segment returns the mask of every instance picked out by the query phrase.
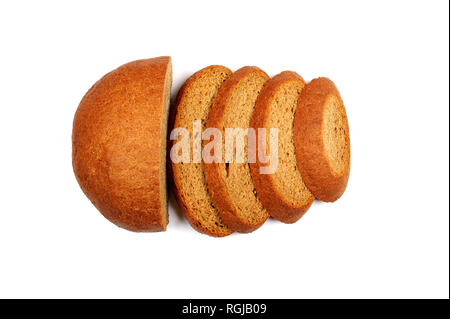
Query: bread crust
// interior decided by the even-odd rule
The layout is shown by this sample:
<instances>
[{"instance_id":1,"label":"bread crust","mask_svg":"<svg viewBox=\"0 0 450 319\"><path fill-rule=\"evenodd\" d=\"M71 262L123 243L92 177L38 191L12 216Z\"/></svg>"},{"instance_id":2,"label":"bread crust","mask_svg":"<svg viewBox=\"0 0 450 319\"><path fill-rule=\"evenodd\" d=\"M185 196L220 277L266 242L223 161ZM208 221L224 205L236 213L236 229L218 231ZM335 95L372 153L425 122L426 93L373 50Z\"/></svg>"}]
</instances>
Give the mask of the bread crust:
<instances>
[{"instance_id":1,"label":"bread crust","mask_svg":"<svg viewBox=\"0 0 450 319\"><path fill-rule=\"evenodd\" d=\"M261 166L266 166L259 161L258 155L255 163L250 163L251 175L259 198L270 215L276 219L285 223L293 223L300 219L306 212L314 200L312 194L302 206L293 206L283 195L276 185L273 174L260 174L259 170ZM258 97L255 108L250 124L251 127L254 128L258 139L258 128L268 128L266 123L268 118L272 101L279 87L287 82L294 81L298 81L304 85L306 83L301 76L294 72L290 71L285 71L273 77L273 78L266 83Z\"/></svg>"},{"instance_id":2,"label":"bread crust","mask_svg":"<svg viewBox=\"0 0 450 319\"><path fill-rule=\"evenodd\" d=\"M165 149L165 136L161 136L163 122L165 110L164 104L166 76L171 76L171 57L159 57L157 58L134 61L126 64L105 75L96 83L91 88L82 99L74 117L72 137L72 162L75 175L82 190L100 212L110 221L120 227L137 232L164 231L168 222L165 183L161 183L161 169L165 169L165 164L161 163L160 154L161 149Z\"/></svg>"},{"instance_id":3,"label":"bread crust","mask_svg":"<svg viewBox=\"0 0 450 319\"><path fill-rule=\"evenodd\" d=\"M232 231L221 233L214 232L202 225L195 216L194 212L190 210L184 197L179 192L180 187L179 176L174 173L174 167L176 164L172 163L170 156L170 152L167 152L167 160L168 172L169 186L174 195L178 205L187 220L194 229L202 233L215 237L224 237L229 235L234 232ZM211 65L194 73L191 77L189 77L179 90L174 104L171 108L169 120L169 127L167 139L168 139L169 151L176 141L170 139L170 131L178 126L178 110L180 105L182 105L186 96L186 93L197 79L202 76L202 74L216 68L221 69L231 74L231 70L223 66L217 65Z\"/></svg>"},{"instance_id":4,"label":"bread crust","mask_svg":"<svg viewBox=\"0 0 450 319\"><path fill-rule=\"evenodd\" d=\"M214 162L204 165L206 180L215 205L219 210L221 218L226 225L237 232L246 233L252 232L262 226L269 216L268 213L266 218L257 224L251 224L241 218L235 208L227 190L225 182L221 177L220 172L220 165ZM251 66L246 66L234 72L224 83L220 89L212 107L207 125L207 127L212 127L217 128L221 127L226 108L227 102L230 97L233 90L239 83L243 79L248 75L254 72L265 72L257 67Z\"/></svg>"},{"instance_id":5,"label":"bread crust","mask_svg":"<svg viewBox=\"0 0 450 319\"><path fill-rule=\"evenodd\" d=\"M350 169L350 143L347 117L344 105L341 97L337 88L333 82L326 78L318 78L313 80L302 90L294 120L294 137L297 162L305 184L315 197L322 201L331 202L336 201L344 192L348 181ZM323 137L324 116L327 99L334 95L342 106L342 111L340 112L344 120L346 128L346 142L348 143L347 154L348 161L344 170L341 174L337 174L332 170L329 159L326 152Z\"/></svg>"}]
</instances>

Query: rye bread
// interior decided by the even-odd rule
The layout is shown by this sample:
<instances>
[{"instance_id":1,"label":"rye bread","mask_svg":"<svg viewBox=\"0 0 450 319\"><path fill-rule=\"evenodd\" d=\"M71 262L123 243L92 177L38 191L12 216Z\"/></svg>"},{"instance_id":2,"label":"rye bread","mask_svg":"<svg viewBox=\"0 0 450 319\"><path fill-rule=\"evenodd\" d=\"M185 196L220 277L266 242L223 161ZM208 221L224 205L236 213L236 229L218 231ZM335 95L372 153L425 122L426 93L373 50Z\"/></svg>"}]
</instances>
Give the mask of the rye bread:
<instances>
[{"instance_id":1,"label":"rye bread","mask_svg":"<svg viewBox=\"0 0 450 319\"><path fill-rule=\"evenodd\" d=\"M215 205L218 209L223 222L234 231L243 232L251 232L260 227L267 219L269 215L258 198L251 177L248 161L247 138L245 138L244 157L244 163L233 162L225 164L225 128L240 128L244 130L248 129L257 97L263 86L269 78L265 72L256 67L243 67L232 74L223 84L219 91L211 109L207 126L219 129L222 135L222 160L220 163L212 162L204 165L207 184ZM233 154L237 153L234 148Z\"/></svg>"},{"instance_id":2,"label":"rye bread","mask_svg":"<svg viewBox=\"0 0 450 319\"><path fill-rule=\"evenodd\" d=\"M266 140L269 133L269 128L278 128L278 167L274 174L260 174L260 168L269 165L261 163L258 156L256 163L250 164L253 181L259 198L271 216L280 221L287 223L295 223L308 210L315 198L306 187L296 163L293 128L293 121L300 94L305 84L304 79L295 72L285 71L275 76L266 83L258 97L255 109L250 124L258 135L258 128L266 128Z\"/></svg>"},{"instance_id":3,"label":"rye bread","mask_svg":"<svg viewBox=\"0 0 450 319\"><path fill-rule=\"evenodd\" d=\"M171 110L170 128L184 128L189 131L190 143L190 160L187 164L182 162L178 163L170 161L171 174L169 174L171 180L170 184L178 204L186 218L195 230L216 237L224 237L234 232L224 224L221 219L217 209L214 205L206 183L203 160L198 163L193 163L193 121L197 120L201 121L201 127L204 132L212 104L222 83L227 79L232 72L227 68L222 66L214 65L205 68L197 72L190 77L179 90L176 101ZM168 145L172 146L177 143L177 140L171 140Z\"/></svg>"},{"instance_id":4,"label":"rye bread","mask_svg":"<svg viewBox=\"0 0 450 319\"><path fill-rule=\"evenodd\" d=\"M348 181L350 169L350 142L348 121L344 104L338 90L333 82L326 78L316 78L304 87L301 93L294 121L294 137L297 161L305 184L314 196L320 200L328 202L336 201L344 192Z\"/></svg>"},{"instance_id":5,"label":"rye bread","mask_svg":"<svg viewBox=\"0 0 450 319\"><path fill-rule=\"evenodd\" d=\"M101 213L109 220L120 227L136 232L155 231L164 231L168 223L166 177L166 135L172 77L171 61L170 57L159 57L151 59L134 61L126 64L107 74L91 87L81 101L74 117L72 138L73 164L75 175L83 191Z\"/></svg>"}]
</instances>

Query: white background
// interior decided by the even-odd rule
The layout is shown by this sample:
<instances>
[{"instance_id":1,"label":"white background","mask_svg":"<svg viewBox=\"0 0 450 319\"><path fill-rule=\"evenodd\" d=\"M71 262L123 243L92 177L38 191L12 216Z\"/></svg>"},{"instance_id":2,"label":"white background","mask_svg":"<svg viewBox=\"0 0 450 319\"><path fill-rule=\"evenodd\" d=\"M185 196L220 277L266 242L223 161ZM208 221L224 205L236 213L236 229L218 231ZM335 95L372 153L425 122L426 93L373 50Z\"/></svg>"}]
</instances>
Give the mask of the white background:
<instances>
[{"instance_id":1,"label":"white background","mask_svg":"<svg viewBox=\"0 0 450 319\"><path fill-rule=\"evenodd\" d=\"M133 2L56 1L0 2L0 297L103 297L192 298L201 297L244 298L373 298L449 297L449 22L448 1L227 1ZM169 226L165 233L137 234L120 229L103 218L83 194L74 177L71 164L71 133L73 116L83 95L102 75L127 61L171 54L174 68L174 94L186 78L199 69L212 64L222 64L234 69L247 65L257 65L272 76L286 69L297 71L308 81L317 76L328 76L337 84L347 108L352 142L352 169L347 191L336 204L316 203L297 224L287 225L271 220L254 233L217 239L195 232L171 205Z\"/></svg>"}]
</instances>

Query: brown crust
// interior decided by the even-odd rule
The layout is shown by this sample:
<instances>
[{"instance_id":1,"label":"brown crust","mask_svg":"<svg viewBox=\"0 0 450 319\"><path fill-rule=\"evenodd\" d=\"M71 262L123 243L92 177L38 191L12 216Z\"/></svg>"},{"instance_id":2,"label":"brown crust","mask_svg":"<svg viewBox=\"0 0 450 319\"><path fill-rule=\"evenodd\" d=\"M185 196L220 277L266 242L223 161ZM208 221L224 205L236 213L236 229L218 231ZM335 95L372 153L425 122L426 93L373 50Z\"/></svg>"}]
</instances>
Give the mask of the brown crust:
<instances>
[{"instance_id":1,"label":"brown crust","mask_svg":"<svg viewBox=\"0 0 450 319\"><path fill-rule=\"evenodd\" d=\"M173 173L173 166L175 165L170 159L169 152L167 152L167 163L169 184L170 188L174 195L178 205L191 226L198 231L205 234L216 237L224 237L230 235L233 231L226 233L216 233L205 227L199 222L194 213L189 209L183 196L178 192L179 184L178 176ZM170 131L177 126L178 120L177 113L179 105L184 102L183 101L186 95L186 92L191 86L203 73L215 68L220 68L231 74L231 70L223 66L217 65L212 65L198 71L188 78L181 88L179 90L174 104L171 108L169 119L168 139L169 151L176 141L170 140Z\"/></svg>"},{"instance_id":2,"label":"brown crust","mask_svg":"<svg viewBox=\"0 0 450 319\"><path fill-rule=\"evenodd\" d=\"M342 105L344 105L338 90L333 82L326 78L318 78L313 80L302 90L294 120L294 138L296 149L296 156L298 165L306 185L316 198L323 201L332 202L338 199L344 192L348 181L350 168L350 143L348 149L348 164L343 173L337 176L333 173L326 153L322 135L323 118L325 109L325 103L328 97L333 95L337 97ZM349 143L347 115L344 108L343 115L347 129L347 138Z\"/></svg>"},{"instance_id":3,"label":"brown crust","mask_svg":"<svg viewBox=\"0 0 450 319\"><path fill-rule=\"evenodd\" d=\"M219 209L220 215L224 223L233 230L244 233L249 233L259 228L265 222L269 215L260 223L256 225L250 224L245 220L241 219L235 209L226 187L225 183L221 177L219 169L220 165L214 162L209 164L204 165L206 180L215 205ZM246 66L234 72L223 84L219 91L211 109L208 122L206 127L211 127L220 128L222 122L228 100L233 90L239 83L243 79L248 75L254 72L265 72L257 67L251 66Z\"/></svg>"},{"instance_id":4,"label":"brown crust","mask_svg":"<svg viewBox=\"0 0 450 319\"><path fill-rule=\"evenodd\" d=\"M160 136L162 122L164 89L166 73L171 61L170 57L160 57L155 59L140 60L128 63L107 74L96 83L91 88L82 99L74 117L72 138L73 156L73 168L77 179L84 193L107 219L120 227L133 231L164 231L166 227L165 218L167 214L161 201L160 184L160 150L163 145L164 137Z\"/></svg>"},{"instance_id":5,"label":"brown crust","mask_svg":"<svg viewBox=\"0 0 450 319\"><path fill-rule=\"evenodd\" d=\"M257 163L250 163L251 174L259 198L270 215L276 219L285 223L293 223L300 219L306 212L309 208L314 200L313 196L303 205L299 207L294 206L289 202L285 198L277 188L272 174L259 174L259 168L265 165L260 162L257 156ZM285 71L273 77L273 78L266 83L258 97L255 108L254 114L250 122L250 126L254 128L258 139L258 128L262 128L267 127L266 122L269 115L270 106L276 92L280 85L290 81L299 81L305 84L303 78L295 72L289 71Z\"/></svg>"}]
</instances>

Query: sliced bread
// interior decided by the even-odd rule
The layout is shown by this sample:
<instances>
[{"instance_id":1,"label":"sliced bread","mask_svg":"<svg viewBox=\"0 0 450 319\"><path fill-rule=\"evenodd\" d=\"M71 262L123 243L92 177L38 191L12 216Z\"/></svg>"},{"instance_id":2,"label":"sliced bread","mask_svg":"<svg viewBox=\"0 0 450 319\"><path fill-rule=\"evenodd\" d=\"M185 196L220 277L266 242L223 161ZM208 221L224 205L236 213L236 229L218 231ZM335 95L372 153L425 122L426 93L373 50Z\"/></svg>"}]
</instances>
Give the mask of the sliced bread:
<instances>
[{"instance_id":1,"label":"sliced bread","mask_svg":"<svg viewBox=\"0 0 450 319\"><path fill-rule=\"evenodd\" d=\"M301 93L294 121L294 137L297 160L301 174L306 185L313 195L320 200L328 202L336 201L344 192L348 181L350 169L350 144L348 120L343 102L338 90L333 82L326 78L316 78L304 87Z\"/></svg>"},{"instance_id":2,"label":"sliced bread","mask_svg":"<svg viewBox=\"0 0 450 319\"><path fill-rule=\"evenodd\" d=\"M232 72L226 67L214 65L205 68L195 73L187 80L178 93L176 101L171 113L171 128L185 128L189 133L189 162L170 162L172 173L168 175L172 178L172 188L179 206L192 227L198 231L212 236L223 237L234 232L223 223L209 193L205 178L203 161L194 162L193 156L193 140L194 136L193 129L194 121L201 121L201 131L205 130L211 107L220 87ZM171 137L170 145L174 146L181 137L177 135Z\"/></svg>"},{"instance_id":3,"label":"sliced bread","mask_svg":"<svg viewBox=\"0 0 450 319\"><path fill-rule=\"evenodd\" d=\"M207 184L215 205L218 209L223 222L232 229L239 232L250 232L258 228L265 222L269 215L258 198L253 183L248 162L248 138L244 138L244 147L240 150L243 160L239 164L236 160L236 143L233 143L233 162L225 163L226 155L225 140L226 128L247 130L254 110L256 99L262 88L269 78L265 72L256 67L245 67L236 71L227 79L219 90L212 107L207 125L210 128L217 128L222 134L222 158L220 162L205 163L205 172Z\"/></svg>"},{"instance_id":4,"label":"sliced bread","mask_svg":"<svg viewBox=\"0 0 450 319\"><path fill-rule=\"evenodd\" d=\"M171 57L160 57L158 58L135 61L124 65L106 75L93 85L83 98L74 117L72 138L73 158L73 168L81 189L103 215L116 225L132 231L164 231L168 222L166 179L166 135L172 77Z\"/></svg>"},{"instance_id":5,"label":"sliced bread","mask_svg":"<svg viewBox=\"0 0 450 319\"><path fill-rule=\"evenodd\" d=\"M266 146L270 148L268 141L269 131L272 127L278 129L278 168L273 174L261 174L259 169L271 163L261 163L259 156L256 163L249 164L257 194L264 206L271 216L285 223L294 223L308 210L315 198L306 187L297 166L295 154L293 127L294 116L300 94L305 84L304 80L296 72L286 71L275 76L266 83L258 97L255 109L250 124L258 135L258 128L266 128Z\"/></svg>"}]
</instances>

